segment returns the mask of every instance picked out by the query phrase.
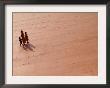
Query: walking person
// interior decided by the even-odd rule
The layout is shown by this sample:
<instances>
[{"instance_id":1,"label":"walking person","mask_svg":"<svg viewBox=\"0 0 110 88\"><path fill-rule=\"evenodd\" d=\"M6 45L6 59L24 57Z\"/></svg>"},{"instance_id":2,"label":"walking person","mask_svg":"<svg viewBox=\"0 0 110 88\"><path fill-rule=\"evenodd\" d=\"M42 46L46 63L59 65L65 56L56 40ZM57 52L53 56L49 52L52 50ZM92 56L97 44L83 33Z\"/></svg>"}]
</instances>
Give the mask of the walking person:
<instances>
[{"instance_id":1,"label":"walking person","mask_svg":"<svg viewBox=\"0 0 110 88\"><path fill-rule=\"evenodd\" d=\"M23 31L21 29L21 35L23 43L23 47L24 46L26 42Z\"/></svg>"},{"instance_id":2,"label":"walking person","mask_svg":"<svg viewBox=\"0 0 110 88\"><path fill-rule=\"evenodd\" d=\"M21 38L23 39L24 38L24 34L22 30L21 31Z\"/></svg>"},{"instance_id":3,"label":"walking person","mask_svg":"<svg viewBox=\"0 0 110 88\"><path fill-rule=\"evenodd\" d=\"M22 43L22 40L19 36L20 47Z\"/></svg>"},{"instance_id":4,"label":"walking person","mask_svg":"<svg viewBox=\"0 0 110 88\"><path fill-rule=\"evenodd\" d=\"M28 36L26 31L25 33L25 39L27 42L28 44L29 42Z\"/></svg>"}]
</instances>

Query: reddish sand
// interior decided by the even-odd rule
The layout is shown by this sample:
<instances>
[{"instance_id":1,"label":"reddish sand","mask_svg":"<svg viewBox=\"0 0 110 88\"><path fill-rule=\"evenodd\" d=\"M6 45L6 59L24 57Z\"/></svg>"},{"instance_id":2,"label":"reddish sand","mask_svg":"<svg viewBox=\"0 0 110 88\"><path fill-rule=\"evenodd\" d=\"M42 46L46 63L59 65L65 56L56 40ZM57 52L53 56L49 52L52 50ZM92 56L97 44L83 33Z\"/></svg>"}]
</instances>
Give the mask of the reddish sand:
<instances>
[{"instance_id":1,"label":"reddish sand","mask_svg":"<svg viewBox=\"0 0 110 88\"><path fill-rule=\"evenodd\" d=\"M94 76L98 75L98 14L96 13L13 13L13 75L20 76ZM30 45L25 48L19 46L19 41L18 37L22 34L20 34L21 28L25 33L25 31L28 33Z\"/></svg>"}]
</instances>

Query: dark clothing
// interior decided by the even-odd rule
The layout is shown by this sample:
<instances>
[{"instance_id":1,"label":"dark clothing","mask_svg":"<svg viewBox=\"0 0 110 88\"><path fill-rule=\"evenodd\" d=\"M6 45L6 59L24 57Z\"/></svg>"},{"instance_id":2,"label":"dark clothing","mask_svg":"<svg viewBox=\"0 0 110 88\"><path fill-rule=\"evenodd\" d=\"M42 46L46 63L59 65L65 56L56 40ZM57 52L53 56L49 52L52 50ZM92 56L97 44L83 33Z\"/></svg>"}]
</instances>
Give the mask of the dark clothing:
<instances>
[{"instance_id":1,"label":"dark clothing","mask_svg":"<svg viewBox=\"0 0 110 88\"><path fill-rule=\"evenodd\" d=\"M20 45L21 47L22 41L22 40L19 36Z\"/></svg>"},{"instance_id":2,"label":"dark clothing","mask_svg":"<svg viewBox=\"0 0 110 88\"><path fill-rule=\"evenodd\" d=\"M21 36L24 46L26 42L25 36L24 38L24 34L25 33L21 32Z\"/></svg>"},{"instance_id":3,"label":"dark clothing","mask_svg":"<svg viewBox=\"0 0 110 88\"><path fill-rule=\"evenodd\" d=\"M24 38L24 34L22 32L21 34L21 38L23 39Z\"/></svg>"},{"instance_id":4,"label":"dark clothing","mask_svg":"<svg viewBox=\"0 0 110 88\"><path fill-rule=\"evenodd\" d=\"M26 34L25 39L28 41L29 40L27 35Z\"/></svg>"},{"instance_id":5,"label":"dark clothing","mask_svg":"<svg viewBox=\"0 0 110 88\"><path fill-rule=\"evenodd\" d=\"M28 39L29 41L27 33L25 33L25 38L27 42L27 44L28 42L29 44Z\"/></svg>"}]
</instances>

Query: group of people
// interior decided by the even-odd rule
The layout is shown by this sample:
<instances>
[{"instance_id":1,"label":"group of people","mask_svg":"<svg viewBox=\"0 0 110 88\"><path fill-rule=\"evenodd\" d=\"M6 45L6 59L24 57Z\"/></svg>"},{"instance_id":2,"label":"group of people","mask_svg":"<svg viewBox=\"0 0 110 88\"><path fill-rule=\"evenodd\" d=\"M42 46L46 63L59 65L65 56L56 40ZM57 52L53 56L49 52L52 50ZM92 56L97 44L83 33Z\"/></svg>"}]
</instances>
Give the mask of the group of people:
<instances>
[{"instance_id":1,"label":"group of people","mask_svg":"<svg viewBox=\"0 0 110 88\"><path fill-rule=\"evenodd\" d=\"M29 41L28 36L26 31L24 35L24 33L22 29L21 31L21 37L19 37L20 46L23 45L24 47L26 42L28 45Z\"/></svg>"}]
</instances>

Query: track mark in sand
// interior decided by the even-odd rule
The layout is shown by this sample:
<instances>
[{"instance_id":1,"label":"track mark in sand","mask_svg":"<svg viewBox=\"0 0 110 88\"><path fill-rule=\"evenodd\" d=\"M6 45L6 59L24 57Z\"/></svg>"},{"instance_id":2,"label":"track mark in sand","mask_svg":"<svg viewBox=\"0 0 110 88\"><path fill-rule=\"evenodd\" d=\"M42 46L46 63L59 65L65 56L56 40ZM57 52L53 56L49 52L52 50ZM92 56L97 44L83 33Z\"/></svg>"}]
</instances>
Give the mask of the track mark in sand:
<instances>
[{"instance_id":1,"label":"track mark in sand","mask_svg":"<svg viewBox=\"0 0 110 88\"><path fill-rule=\"evenodd\" d=\"M26 63L21 64L23 65L23 66L31 64L28 62Z\"/></svg>"},{"instance_id":2,"label":"track mark in sand","mask_svg":"<svg viewBox=\"0 0 110 88\"><path fill-rule=\"evenodd\" d=\"M34 57L34 54L33 55Z\"/></svg>"},{"instance_id":3,"label":"track mark in sand","mask_svg":"<svg viewBox=\"0 0 110 88\"><path fill-rule=\"evenodd\" d=\"M74 61L72 64L76 64Z\"/></svg>"},{"instance_id":4,"label":"track mark in sand","mask_svg":"<svg viewBox=\"0 0 110 88\"><path fill-rule=\"evenodd\" d=\"M47 53L40 53L36 56L42 55L45 55Z\"/></svg>"},{"instance_id":5,"label":"track mark in sand","mask_svg":"<svg viewBox=\"0 0 110 88\"><path fill-rule=\"evenodd\" d=\"M24 65L26 64L21 64Z\"/></svg>"},{"instance_id":6,"label":"track mark in sand","mask_svg":"<svg viewBox=\"0 0 110 88\"><path fill-rule=\"evenodd\" d=\"M29 57L30 56L26 57L29 58Z\"/></svg>"},{"instance_id":7,"label":"track mark in sand","mask_svg":"<svg viewBox=\"0 0 110 88\"><path fill-rule=\"evenodd\" d=\"M56 63L59 63L58 59L57 61L56 59Z\"/></svg>"}]
</instances>

